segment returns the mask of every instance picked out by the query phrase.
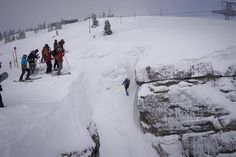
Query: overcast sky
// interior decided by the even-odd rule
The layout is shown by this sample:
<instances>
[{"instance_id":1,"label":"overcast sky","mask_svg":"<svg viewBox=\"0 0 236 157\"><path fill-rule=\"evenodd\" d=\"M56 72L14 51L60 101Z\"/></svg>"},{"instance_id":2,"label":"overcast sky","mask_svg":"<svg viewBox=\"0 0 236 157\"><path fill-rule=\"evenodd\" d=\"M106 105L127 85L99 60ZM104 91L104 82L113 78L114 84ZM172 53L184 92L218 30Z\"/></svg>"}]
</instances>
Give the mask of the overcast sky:
<instances>
[{"instance_id":1,"label":"overcast sky","mask_svg":"<svg viewBox=\"0 0 236 157\"><path fill-rule=\"evenodd\" d=\"M155 14L160 13L160 10L162 10L163 14L168 13L196 11L206 11L216 9L220 9L221 5L220 0L0 0L0 31L12 29L16 29L20 28L24 29L27 27L33 27L37 25L46 21L47 23L60 20L62 18L64 19L79 18L80 20L94 12L98 15L102 14L103 11L108 12L109 7L116 16L134 15L134 11L138 15L149 15L150 13Z\"/></svg>"}]
</instances>

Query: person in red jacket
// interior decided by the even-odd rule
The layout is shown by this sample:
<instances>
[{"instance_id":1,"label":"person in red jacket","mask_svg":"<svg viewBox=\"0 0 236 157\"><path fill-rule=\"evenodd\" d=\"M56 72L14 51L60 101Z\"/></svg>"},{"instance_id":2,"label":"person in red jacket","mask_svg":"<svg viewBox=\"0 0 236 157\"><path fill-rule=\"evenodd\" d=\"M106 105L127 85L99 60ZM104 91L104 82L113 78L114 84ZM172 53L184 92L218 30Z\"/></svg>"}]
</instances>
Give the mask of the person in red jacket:
<instances>
[{"instance_id":1,"label":"person in red jacket","mask_svg":"<svg viewBox=\"0 0 236 157\"><path fill-rule=\"evenodd\" d=\"M52 65L51 61L52 59L50 51L49 53L48 51L45 57L45 61L47 66L46 72L47 74L52 72Z\"/></svg>"},{"instance_id":2,"label":"person in red jacket","mask_svg":"<svg viewBox=\"0 0 236 157\"><path fill-rule=\"evenodd\" d=\"M63 46L65 43L66 42L62 39L59 43L58 41L57 55L57 59L59 67L58 69L58 73L56 74L60 75L61 74L61 70L63 67L63 59L64 53L65 51Z\"/></svg>"}]
</instances>

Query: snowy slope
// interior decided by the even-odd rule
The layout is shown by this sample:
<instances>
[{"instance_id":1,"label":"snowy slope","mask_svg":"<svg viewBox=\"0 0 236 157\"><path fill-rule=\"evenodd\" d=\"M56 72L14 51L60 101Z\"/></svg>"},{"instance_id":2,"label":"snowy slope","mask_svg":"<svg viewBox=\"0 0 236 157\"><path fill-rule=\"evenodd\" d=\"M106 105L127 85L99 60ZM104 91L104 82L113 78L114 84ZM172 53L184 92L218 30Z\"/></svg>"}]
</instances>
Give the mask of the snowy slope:
<instances>
[{"instance_id":1,"label":"snowy slope","mask_svg":"<svg viewBox=\"0 0 236 157\"><path fill-rule=\"evenodd\" d=\"M134 70L145 67L146 65L167 64L175 63L182 59L198 58L216 51L223 50L230 47L235 46L236 40L235 21L227 21L216 19L209 20L202 18L158 17L132 17L128 18L109 18L114 35L103 37L103 32L104 19L99 19L101 26L91 30L90 35L88 32L88 22L80 22L75 24L64 26L57 37L54 37L55 32L49 32L43 31L36 34L28 34L26 39L17 41L0 46L0 60L3 64L1 71L8 71L10 75L8 79L2 83L4 90L2 93L4 103L7 107L0 110L0 156L8 157L23 156L21 157L40 156L59 156L61 153L69 151L82 150L94 145L87 130L87 127L90 121L94 120L97 125L101 143L100 152L100 157L141 157L145 156L152 157L157 156L148 139L139 129L135 122L134 111L134 100L137 87L134 82ZM8 64L12 57L12 50L16 45L18 53L19 61L21 55L37 48L41 49L47 42L52 48L54 39L63 39L66 41L65 48L70 52L65 55L69 65L65 61L63 71L71 71L72 75L53 77L51 75L41 74L42 78L31 83L14 83L13 80L18 79L21 71L17 68L9 69ZM126 97L121 84L126 77L131 78L130 97ZM45 64L39 64L38 67L43 68Z\"/></svg>"}]
</instances>

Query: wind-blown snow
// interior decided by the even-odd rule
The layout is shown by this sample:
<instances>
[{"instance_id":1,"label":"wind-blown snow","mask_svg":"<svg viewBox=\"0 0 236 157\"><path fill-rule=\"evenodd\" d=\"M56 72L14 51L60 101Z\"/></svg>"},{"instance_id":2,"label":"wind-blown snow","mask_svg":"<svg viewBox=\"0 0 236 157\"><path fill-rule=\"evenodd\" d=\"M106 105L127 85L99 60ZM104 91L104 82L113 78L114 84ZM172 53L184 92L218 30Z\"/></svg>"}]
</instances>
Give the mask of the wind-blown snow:
<instances>
[{"instance_id":1,"label":"wind-blown snow","mask_svg":"<svg viewBox=\"0 0 236 157\"><path fill-rule=\"evenodd\" d=\"M135 69L143 68L147 65L168 64L175 63L183 59L187 59L198 58L220 50L224 50L231 47L235 47L236 40L235 21L228 21L212 19L209 24L208 19L200 18L154 17L134 17L130 18L121 18L121 24L119 18L109 18L114 35L108 36L103 36L103 32L104 19L99 19L100 27L91 30L91 34L88 33L88 22L80 22L75 24L64 26L59 35L55 37L55 32L42 31L37 34L29 33L25 39L6 44L0 46L0 61L3 63L1 71L5 71L9 72L9 78L1 84L4 90L2 93L4 103L7 107L0 110L0 156L9 157L20 156L25 157L58 156L62 153L71 151L82 150L94 145L87 130L87 127L90 121L94 120L97 126L101 144L100 151L100 157L142 157L146 156L151 157L158 156L150 144L152 144L140 130L136 124L134 116L134 100L137 87L134 82L135 78ZM47 42L52 48L54 39L63 39L66 41L65 46L67 52L63 71L71 71L72 75L56 76L41 74L42 78L31 83L15 83L11 80L18 80L21 72L18 68L9 69L8 63L12 58L12 50L16 45L19 59L24 53L28 54L29 51L37 48L41 50ZM129 90L131 96L127 97L121 84L126 77L131 78L131 84ZM44 67L44 64L38 64L38 67ZM68 61L69 65L65 62Z\"/></svg>"}]
</instances>

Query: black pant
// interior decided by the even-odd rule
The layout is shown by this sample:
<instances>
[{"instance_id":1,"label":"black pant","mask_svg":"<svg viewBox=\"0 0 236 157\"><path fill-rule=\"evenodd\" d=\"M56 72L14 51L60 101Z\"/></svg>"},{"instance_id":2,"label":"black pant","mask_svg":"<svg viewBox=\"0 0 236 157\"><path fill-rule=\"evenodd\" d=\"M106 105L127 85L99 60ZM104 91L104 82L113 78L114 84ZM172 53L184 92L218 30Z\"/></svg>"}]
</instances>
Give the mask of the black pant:
<instances>
[{"instance_id":1,"label":"black pant","mask_svg":"<svg viewBox=\"0 0 236 157\"><path fill-rule=\"evenodd\" d=\"M30 65L29 66L30 74L34 74L34 71L36 67L36 63L32 62L28 64Z\"/></svg>"},{"instance_id":2,"label":"black pant","mask_svg":"<svg viewBox=\"0 0 236 157\"><path fill-rule=\"evenodd\" d=\"M23 75L24 77L25 72L27 72L26 78L29 78L30 72L29 68L24 68L23 70L22 68L22 73L19 80L23 80Z\"/></svg>"},{"instance_id":3,"label":"black pant","mask_svg":"<svg viewBox=\"0 0 236 157\"><path fill-rule=\"evenodd\" d=\"M53 68L55 69L59 68L59 65L57 60L55 58L55 60Z\"/></svg>"},{"instance_id":4,"label":"black pant","mask_svg":"<svg viewBox=\"0 0 236 157\"><path fill-rule=\"evenodd\" d=\"M48 62L47 65L46 73L51 73L52 71L52 66L51 62Z\"/></svg>"},{"instance_id":5,"label":"black pant","mask_svg":"<svg viewBox=\"0 0 236 157\"><path fill-rule=\"evenodd\" d=\"M2 101L2 97L0 93L0 107L4 107L4 105Z\"/></svg>"},{"instance_id":6,"label":"black pant","mask_svg":"<svg viewBox=\"0 0 236 157\"><path fill-rule=\"evenodd\" d=\"M129 88L129 84L125 84L124 86L126 90Z\"/></svg>"},{"instance_id":7,"label":"black pant","mask_svg":"<svg viewBox=\"0 0 236 157\"><path fill-rule=\"evenodd\" d=\"M42 63L46 62L45 61L45 55L42 55L41 62Z\"/></svg>"}]
</instances>

